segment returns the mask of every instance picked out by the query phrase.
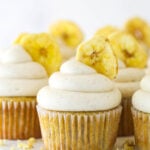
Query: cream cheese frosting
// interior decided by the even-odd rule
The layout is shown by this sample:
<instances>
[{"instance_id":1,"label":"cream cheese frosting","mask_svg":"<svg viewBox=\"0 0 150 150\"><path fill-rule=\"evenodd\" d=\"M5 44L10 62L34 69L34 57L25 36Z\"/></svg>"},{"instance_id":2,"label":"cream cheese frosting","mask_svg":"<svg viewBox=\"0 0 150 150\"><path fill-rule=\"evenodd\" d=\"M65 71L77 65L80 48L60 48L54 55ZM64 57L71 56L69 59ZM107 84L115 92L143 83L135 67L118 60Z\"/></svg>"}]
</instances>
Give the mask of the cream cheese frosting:
<instances>
[{"instance_id":1,"label":"cream cheese frosting","mask_svg":"<svg viewBox=\"0 0 150 150\"><path fill-rule=\"evenodd\" d=\"M137 109L141 111L146 113L150 113L150 74L146 74L142 80L141 79L140 86L141 87L138 91L137 90L133 96L132 101L133 106Z\"/></svg>"},{"instance_id":2,"label":"cream cheese frosting","mask_svg":"<svg viewBox=\"0 0 150 150\"><path fill-rule=\"evenodd\" d=\"M121 96L120 91L116 88L115 87L113 82L103 75L99 74L93 69L78 61L74 59L70 59L70 60L64 63L61 67L60 72L57 72L52 75L49 79L49 85L41 89L38 93L37 98L39 106L49 110L71 111L89 111L106 110L111 109L116 107L120 104L121 100Z\"/></svg>"},{"instance_id":3,"label":"cream cheese frosting","mask_svg":"<svg viewBox=\"0 0 150 150\"><path fill-rule=\"evenodd\" d=\"M121 92L123 97L128 97L132 96L134 92L140 88L140 81L145 74L145 70L144 69L134 68L126 67L126 66L122 64L123 65L119 65L120 67L119 68L117 78L113 81L115 81L116 87L118 87ZM124 63L120 61L119 63Z\"/></svg>"},{"instance_id":4,"label":"cream cheese frosting","mask_svg":"<svg viewBox=\"0 0 150 150\"><path fill-rule=\"evenodd\" d=\"M12 46L6 50L0 60L0 96L36 96L37 93L39 89L48 84L48 76L43 66L38 63L32 61L32 59L30 55L19 45L14 45Z\"/></svg>"}]
</instances>

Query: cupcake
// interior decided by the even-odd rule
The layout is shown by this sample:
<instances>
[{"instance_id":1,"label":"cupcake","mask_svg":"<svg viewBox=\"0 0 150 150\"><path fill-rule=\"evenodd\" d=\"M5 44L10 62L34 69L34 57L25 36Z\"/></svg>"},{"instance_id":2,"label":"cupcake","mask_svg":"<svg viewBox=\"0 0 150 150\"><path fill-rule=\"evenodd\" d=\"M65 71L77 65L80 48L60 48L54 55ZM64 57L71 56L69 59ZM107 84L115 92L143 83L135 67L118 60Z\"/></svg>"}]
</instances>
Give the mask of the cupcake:
<instances>
[{"instance_id":1,"label":"cupcake","mask_svg":"<svg viewBox=\"0 0 150 150\"><path fill-rule=\"evenodd\" d=\"M140 87L140 81L144 75L146 70L138 68L128 67L120 60L119 61L119 66L118 75L116 79L114 80L117 88L121 91L122 97L122 104L123 108L121 116L121 119L119 127L119 136L129 136L133 135L134 130L133 129L133 121L131 111L131 102L133 93L139 89Z\"/></svg>"},{"instance_id":2,"label":"cupcake","mask_svg":"<svg viewBox=\"0 0 150 150\"><path fill-rule=\"evenodd\" d=\"M57 22L50 26L49 31L50 35L54 36L54 39L55 37L60 47L61 53L63 57L63 61L65 61L74 56L75 56L77 46L83 41L83 34L81 30L74 22L66 20L61 20Z\"/></svg>"},{"instance_id":3,"label":"cupcake","mask_svg":"<svg viewBox=\"0 0 150 150\"><path fill-rule=\"evenodd\" d=\"M106 26L105 28L99 29L96 35L97 36L104 36L110 43L114 52L118 59L119 68L118 70L118 74L115 80L113 81L116 83L116 87L121 91L122 95L122 103L123 109L121 117L121 119L119 127L119 136L129 136L133 135L133 122L131 112L131 98L134 92L140 87L139 84L140 80L141 80L145 73L145 69L147 62L147 55L144 49L132 35L124 31L122 31L111 26Z\"/></svg>"},{"instance_id":4,"label":"cupcake","mask_svg":"<svg viewBox=\"0 0 150 150\"><path fill-rule=\"evenodd\" d=\"M59 72L54 73L49 79L49 85L41 89L37 95L38 105L37 107L44 143L47 150L56 149L79 149L108 150L112 149L116 139L118 130L119 120L120 120L121 108L120 104L121 100L121 94L119 90L115 86L113 82L107 76L103 74L97 73L95 69L95 64L92 68L91 66L86 64L89 60L102 65L98 67L108 69L110 65L104 67L103 60L105 60L105 56L107 56L107 61L114 60L115 58L111 50L110 46L104 39L100 39L94 38L80 45L80 47L78 50L76 58L71 59L62 65ZM102 54L98 55L93 56L92 58L88 56L89 49L87 49L88 46L91 51L95 51ZM113 74L109 72L109 76L114 76L114 71ZM116 66L116 61L113 61L113 65ZM90 45L95 47L95 49L91 49ZM82 58L84 52L85 56L84 58ZM97 63L97 58L100 60ZM98 70L101 72L104 70ZM82 50L86 49L85 51Z\"/></svg>"},{"instance_id":5,"label":"cupcake","mask_svg":"<svg viewBox=\"0 0 150 150\"><path fill-rule=\"evenodd\" d=\"M143 48L137 41L133 36L128 33L121 31L111 34L108 38L113 48L113 50L119 60L119 65L118 74L115 80L116 86L121 91L122 95L122 103L123 109L121 117L121 121L119 127L119 136L129 136L133 135L133 124L131 112L131 99L134 92L138 89L139 89L139 83L145 73L145 69L147 62L147 55L144 49Z\"/></svg>"},{"instance_id":6,"label":"cupcake","mask_svg":"<svg viewBox=\"0 0 150 150\"><path fill-rule=\"evenodd\" d=\"M1 111L0 120L0 139L26 139L30 137L39 138L41 137L39 122L36 109L36 103L37 105L36 96L38 91L44 86L48 85L48 75L56 71L58 71L61 58L59 47L55 41L47 34L29 34L25 33L16 40L19 45L16 44L7 49L1 57L0 60L0 113Z\"/></svg>"},{"instance_id":7,"label":"cupcake","mask_svg":"<svg viewBox=\"0 0 150 150\"><path fill-rule=\"evenodd\" d=\"M142 80L140 85L141 87L138 91L137 90L133 96L132 101L133 106L132 111L132 112L134 124L134 128L135 140L137 147L140 150L149 150L150 148L150 135L149 137L150 129L150 101L149 103L150 99L150 74L147 74Z\"/></svg>"},{"instance_id":8,"label":"cupcake","mask_svg":"<svg viewBox=\"0 0 150 150\"><path fill-rule=\"evenodd\" d=\"M25 49L18 45L13 45L5 51L1 58L0 63L0 115L0 139L26 139L30 137L40 138L41 136L40 128L36 108L36 95L39 89L48 84L48 77L47 73L42 65L33 61L31 57L25 50Z\"/></svg>"}]
</instances>

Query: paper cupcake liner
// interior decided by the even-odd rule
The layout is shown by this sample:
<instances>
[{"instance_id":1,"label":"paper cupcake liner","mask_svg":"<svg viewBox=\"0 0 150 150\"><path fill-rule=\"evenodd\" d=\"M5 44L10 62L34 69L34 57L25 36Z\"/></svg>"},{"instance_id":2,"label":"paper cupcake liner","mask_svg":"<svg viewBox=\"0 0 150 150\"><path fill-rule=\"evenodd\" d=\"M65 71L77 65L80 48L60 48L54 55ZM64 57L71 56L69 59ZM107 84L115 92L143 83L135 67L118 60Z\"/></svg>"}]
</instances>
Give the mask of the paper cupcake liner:
<instances>
[{"instance_id":1,"label":"paper cupcake liner","mask_svg":"<svg viewBox=\"0 0 150 150\"><path fill-rule=\"evenodd\" d=\"M39 122L37 113L36 108L36 97L0 97L0 139L26 139L31 137L40 138L41 136Z\"/></svg>"},{"instance_id":2,"label":"paper cupcake liner","mask_svg":"<svg viewBox=\"0 0 150 150\"><path fill-rule=\"evenodd\" d=\"M39 116L42 133L44 143L46 150L100 150L110 150L112 149L116 139L118 131L118 127L121 113L121 106L109 111L97 112L65 112L49 111L38 106L37 108Z\"/></svg>"},{"instance_id":3,"label":"paper cupcake liner","mask_svg":"<svg viewBox=\"0 0 150 150\"><path fill-rule=\"evenodd\" d=\"M130 97L126 98L122 98L122 109L123 107L120 121L119 128L118 136L130 136L134 134L133 122L131 110L132 102L132 98Z\"/></svg>"},{"instance_id":4,"label":"paper cupcake liner","mask_svg":"<svg viewBox=\"0 0 150 150\"><path fill-rule=\"evenodd\" d=\"M139 111L134 108L132 108L132 112L134 124L134 130L135 140L137 147L138 150L150 150L150 114Z\"/></svg>"}]
</instances>

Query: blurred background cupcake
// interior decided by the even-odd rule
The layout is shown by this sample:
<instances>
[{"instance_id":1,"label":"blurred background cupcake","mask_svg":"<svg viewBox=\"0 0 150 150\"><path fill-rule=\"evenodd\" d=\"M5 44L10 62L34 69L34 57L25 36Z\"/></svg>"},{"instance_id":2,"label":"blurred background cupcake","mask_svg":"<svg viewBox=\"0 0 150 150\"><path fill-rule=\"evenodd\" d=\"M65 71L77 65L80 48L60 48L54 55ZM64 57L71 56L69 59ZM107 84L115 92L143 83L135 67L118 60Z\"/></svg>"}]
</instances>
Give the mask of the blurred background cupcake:
<instances>
[{"instance_id":1,"label":"blurred background cupcake","mask_svg":"<svg viewBox=\"0 0 150 150\"><path fill-rule=\"evenodd\" d=\"M50 35L51 35L55 38L58 43L60 47L61 52L63 59L63 61L65 61L74 56L75 56L76 50L79 44L83 41L84 37L82 32L81 30L74 22L66 20L61 20L55 23L50 26L49 31Z\"/></svg>"},{"instance_id":2,"label":"blurred background cupcake","mask_svg":"<svg viewBox=\"0 0 150 150\"><path fill-rule=\"evenodd\" d=\"M48 150L53 149L63 149L61 150L70 149L91 149L96 150L103 149L108 150L112 149L116 139L118 131L118 127L121 113L121 108L120 104L121 100L121 94L112 81L107 77L114 77L117 72L117 60L112 51L110 44L106 42L104 38L94 38L82 44L81 44L77 52L76 59L72 59L64 63L61 67L60 71L53 74L49 79L49 85L41 89L38 94L37 98L38 102L38 106L37 108L39 116L42 133L42 135L46 149ZM106 63L104 64L105 60L108 60L112 64ZM104 49L106 45L107 49ZM101 71L104 74L100 74ZM82 57L84 55L87 57ZM91 61L93 63L90 65ZM114 66L110 69L108 68ZM99 73L95 72L98 71Z\"/></svg>"},{"instance_id":3,"label":"blurred background cupcake","mask_svg":"<svg viewBox=\"0 0 150 150\"><path fill-rule=\"evenodd\" d=\"M118 61L121 63L120 61L125 64L123 65L119 65L118 75L116 79L115 80L116 85L120 90L122 94L122 103L123 109L120 123L119 136L129 136L133 135L133 124L131 112L131 102L132 96L135 91L140 88L140 81L145 74L145 70L147 63L147 59L148 57L145 51L141 45L136 41L133 36L125 32L119 32L112 35L111 34L110 40L114 49L115 53L120 60Z\"/></svg>"},{"instance_id":4,"label":"blurred background cupcake","mask_svg":"<svg viewBox=\"0 0 150 150\"><path fill-rule=\"evenodd\" d=\"M147 54L145 50L131 34L124 31L116 27L112 26L106 26L104 27L99 29L94 36L102 36L106 37L109 42L111 43L113 50L115 54L118 59L118 74L116 78L117 79L114 79L116 86L121 91L122 95L122 103L123 109L121 117L121 119L119 127L119 136L129 136L133 135L133 123L131 111L131 102L132 96L135 91L140 88L140 84L139 86L140 81L145 74L145 69L147 62L148 55Z\"/></svg>"}]
</instances>

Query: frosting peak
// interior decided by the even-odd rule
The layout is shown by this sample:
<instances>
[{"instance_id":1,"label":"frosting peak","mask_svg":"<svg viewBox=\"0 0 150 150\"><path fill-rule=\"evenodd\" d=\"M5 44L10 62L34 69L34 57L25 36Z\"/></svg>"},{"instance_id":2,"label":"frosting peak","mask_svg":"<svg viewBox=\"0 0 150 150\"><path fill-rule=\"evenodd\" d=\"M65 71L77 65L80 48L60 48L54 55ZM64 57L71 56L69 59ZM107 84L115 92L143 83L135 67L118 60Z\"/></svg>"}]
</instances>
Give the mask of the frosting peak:
<instances>
[{"instance_id":1,"label":"frosting peak","mask_svg":"<svg viewBox=\"0 0 150 150\"><path fill-rule=\"evenodd\" d=\"M111 81L106 77L102 75L97 73L95 70L84 64L74 59L72 59L62 65L60 71L53 74L49 79L49 86L42 88L39 92L37 96L38 102L41 107L52 110L74 111L86 111L105 110L113 108L119 105L120 103L121 95L119 91L115 88L113 82Z\"/></svg>"},{"instance_id":2,"label":"frosting peak","mask_svg":"<svg viewBox=\"0 0 150 150\"><path fill-rule=\"evenodd\" d=\"M6 51L1 58L1 63L16 63L20 62L18 63L32 61L32 59L30 55L24 50L22 46L18 45L14 45L10 47L11 48L6 49Z\"/></svg>"},{"instance_id":3,"label":"frosting peak","mask_svg":"<svg viewBox=\"0 0 150 150\"><path fill-rule=\"evenodd\" d=\"M0 96L36 96L37 93L39 89L46 85L47 85L47 75L46 71L43 66L38 63L34 62L33 62L31 57L24 49L24 48L19 45L14 45L12 46L6 50L1 58L0 65Z\"/></svg>"},{"instance_id":4,"label":"frosting peak","mask_svg":"<svg viewBox=\"0 0 150 150\"><path fill-rule=\"evenodd\" d=\"M73 58L63 64L62 65L60 69L60 72L68 74L87 74L96 73L96 71L92 68L80 62L75 60L75 58Z\"/></svg>"}]
</instances>

